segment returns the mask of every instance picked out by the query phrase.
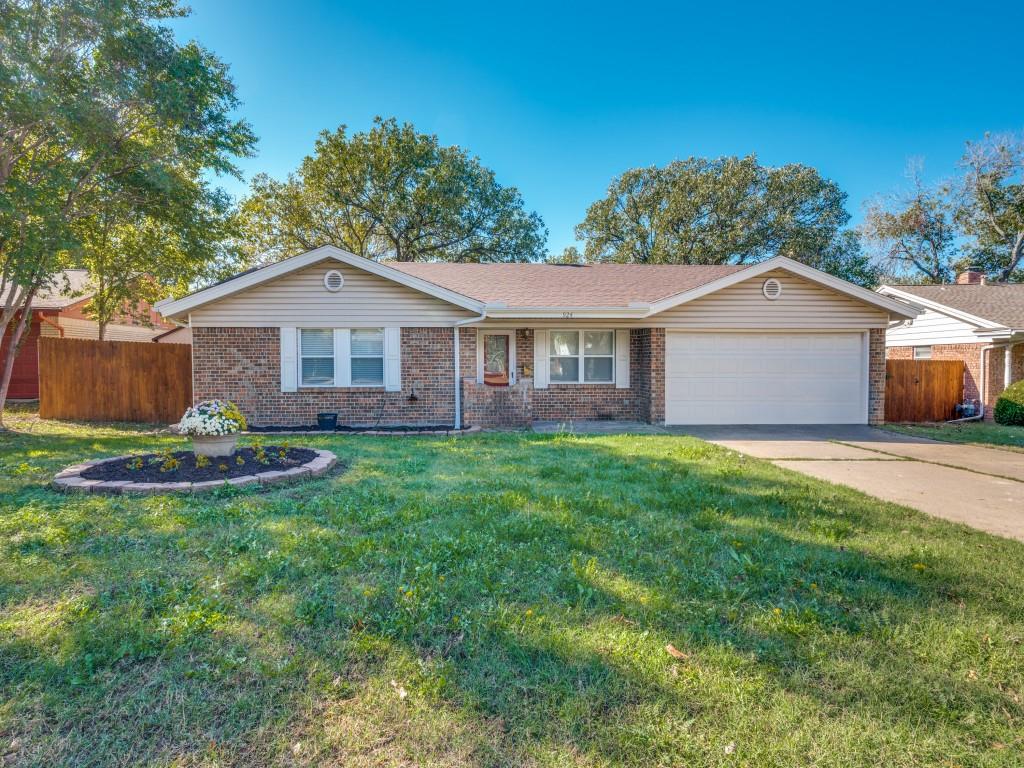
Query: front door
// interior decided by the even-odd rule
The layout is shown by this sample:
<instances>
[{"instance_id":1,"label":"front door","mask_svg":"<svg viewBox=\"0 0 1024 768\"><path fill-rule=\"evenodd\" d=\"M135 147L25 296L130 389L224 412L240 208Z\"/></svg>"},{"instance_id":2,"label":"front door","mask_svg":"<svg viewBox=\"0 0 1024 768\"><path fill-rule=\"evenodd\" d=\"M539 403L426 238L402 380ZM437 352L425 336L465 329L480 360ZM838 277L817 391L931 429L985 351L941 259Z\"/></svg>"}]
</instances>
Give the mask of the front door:
<instances>
[{"instance_id":1,"label":"front door","mask_svg":"<svg viewBox=\"0 0 1024 768\"><path fill-rule=\"evenodd\" d=\"M484 363L484 383L493 386L508 386L510 382L510 335L506 333L498 334L489 334L485 333L483 337Z\"/></svg>"}]
</instances>

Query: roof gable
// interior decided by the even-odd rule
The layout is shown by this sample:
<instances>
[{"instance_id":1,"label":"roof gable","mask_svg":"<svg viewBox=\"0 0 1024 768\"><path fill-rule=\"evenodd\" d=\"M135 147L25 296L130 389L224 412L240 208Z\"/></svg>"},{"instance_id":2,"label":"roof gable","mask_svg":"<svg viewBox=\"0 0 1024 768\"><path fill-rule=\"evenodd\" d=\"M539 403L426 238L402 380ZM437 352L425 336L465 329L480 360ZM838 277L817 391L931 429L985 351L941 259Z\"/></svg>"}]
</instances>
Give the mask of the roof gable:
<instances>
[{"instance_id":1,"label":"roof gable","mask_svg":"<svg viewBox=\"0 0 1024 768\"><path fill-rule=\"evenodd\" d=\"M198 291L179 299L166 299L153 306L166 317L183 316L195 309L245 290L267 283L325 260L332 259L384 278L470 311L483 312L484 304L466 296L411 275L407 275L384 264L372 261L328 245L309 251L262 268L243 273L223 282Z\"/></svg>"},{"instance_id":2,"label":"roof gable","mask_svg":"<svg viewBox=\"0 0 1024 768\"><path fill-rule=\"evenodd\" d=\"M907 300L975 326L982 330L992 330L1000 328L1024 329L1024 284L996 284L899 285L882 285L879 292Z\"/></svg>"}]
</instances>

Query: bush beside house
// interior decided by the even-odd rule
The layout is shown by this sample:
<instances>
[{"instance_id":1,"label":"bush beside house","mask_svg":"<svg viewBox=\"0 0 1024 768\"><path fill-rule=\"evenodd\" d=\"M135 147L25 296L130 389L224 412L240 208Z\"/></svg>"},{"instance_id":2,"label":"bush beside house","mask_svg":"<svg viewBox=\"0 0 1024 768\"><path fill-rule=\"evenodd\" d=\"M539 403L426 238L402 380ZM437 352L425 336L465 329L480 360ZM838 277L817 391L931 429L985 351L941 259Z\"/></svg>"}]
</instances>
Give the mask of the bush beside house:
<instances>
[{"instance_id":1,"label":"bush beside house","mask_svg":"<svg viewBox=\"0 0 1024 768\"><path fill-rule=\"evenodd\" d=\"M1005 425L1011 425L1024 426L1024 379L1011 385L1004 390L997 401L994 412L994 418L997 423Z\"/></svg>"}]
</instances>

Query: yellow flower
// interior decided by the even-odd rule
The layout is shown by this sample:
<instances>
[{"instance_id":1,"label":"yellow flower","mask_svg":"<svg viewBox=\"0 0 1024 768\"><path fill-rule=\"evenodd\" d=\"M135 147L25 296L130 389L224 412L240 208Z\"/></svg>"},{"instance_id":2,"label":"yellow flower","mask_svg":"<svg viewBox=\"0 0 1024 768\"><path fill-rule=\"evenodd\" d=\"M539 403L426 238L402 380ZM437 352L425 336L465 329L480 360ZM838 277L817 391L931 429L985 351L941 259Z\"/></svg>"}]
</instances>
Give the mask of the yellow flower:
<instances>
[{"instance_id":1,"label":"yellow flower","mask_svg":"<svg viewBox=\"0 0 1024 768\"><path fill-rule=\"evenodd\" d=\"M917 562L918 563L914 563L912 567L916 570L920 571L924 571L927 567L927 565L923 563Z\"/></svg>"}]
</instances>

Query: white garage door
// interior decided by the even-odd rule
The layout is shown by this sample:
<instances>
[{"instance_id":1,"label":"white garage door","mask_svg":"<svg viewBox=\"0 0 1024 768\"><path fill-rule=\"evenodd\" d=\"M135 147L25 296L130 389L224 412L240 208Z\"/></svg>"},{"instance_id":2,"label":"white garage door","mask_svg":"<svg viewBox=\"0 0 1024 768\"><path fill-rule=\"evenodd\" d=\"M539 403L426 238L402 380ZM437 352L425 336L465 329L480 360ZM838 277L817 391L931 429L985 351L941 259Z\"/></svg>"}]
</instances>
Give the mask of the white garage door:
<instances>
[{"instance_id":1,"label":"white garage door","mask_svg":"<svg viewBox=\"0 0 1024 768\"><path fill-rule=\"evenodd\" d=\"M666 335L666 384L665 412L667 424L792 424L867 423L867 377L864 333L701 333L668 331Z\"/></svg>"}]
</instances>

